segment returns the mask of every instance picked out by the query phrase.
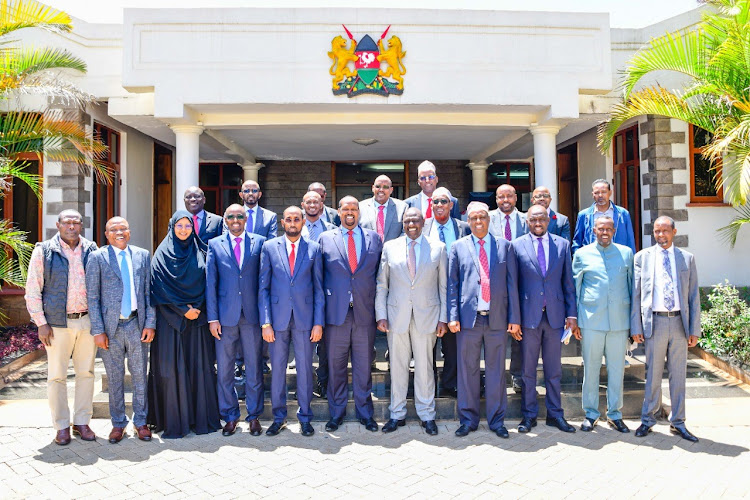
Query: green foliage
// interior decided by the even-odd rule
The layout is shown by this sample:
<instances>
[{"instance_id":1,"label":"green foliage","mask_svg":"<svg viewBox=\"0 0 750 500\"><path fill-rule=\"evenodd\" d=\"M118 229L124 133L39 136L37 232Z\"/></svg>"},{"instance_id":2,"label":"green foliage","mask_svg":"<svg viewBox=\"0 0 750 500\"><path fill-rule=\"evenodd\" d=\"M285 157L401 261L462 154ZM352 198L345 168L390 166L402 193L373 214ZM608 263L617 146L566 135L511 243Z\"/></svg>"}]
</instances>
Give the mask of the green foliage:
<instances>
[{"instance_id":1,"label":"green foliage","mask_svg":"<svg viewBox=\"0 0 750 500\"><path fill-rule=\"evenodd\" d=\"M726 280L725 284L717 284L708 296L710 308L702 312L701 317L702 330L703 334L699 342L700 347L732 362L739 365L750 365L750 306L740 295L739 291Z\"/></svg>"}]
</instances>

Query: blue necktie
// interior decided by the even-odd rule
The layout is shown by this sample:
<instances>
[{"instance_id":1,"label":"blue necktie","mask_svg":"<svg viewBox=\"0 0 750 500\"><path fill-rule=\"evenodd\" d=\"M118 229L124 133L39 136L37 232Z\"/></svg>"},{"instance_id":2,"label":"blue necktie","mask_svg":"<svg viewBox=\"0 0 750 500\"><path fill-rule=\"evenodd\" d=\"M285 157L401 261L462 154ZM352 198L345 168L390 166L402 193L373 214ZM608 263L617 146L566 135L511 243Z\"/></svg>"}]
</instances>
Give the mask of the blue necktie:
<instances>
[{"instance_id":1,"label":"blue necktie","mask_svg":"<svg viewBox=\"0 0 750 500\"><path fill-rule=\"evenodd\" d=\"M317 222L315 223L309 224L309 229L308 227L309 235L309 240L317 242L318 240L318 227Z\"/></svg>"},{"instance_id":2,"label":"blue necktie","mask_svg":"<svg viewBox=\"0 0 750 500\"><path fill-rule=\"evenodd\" d=\"M122 317L129 317L132 312L131 301L131 288L130 273L125 251L122 251L120 255L121 257L121 262L120 267L123 286L123 294L121 306L121 313Z\"/></svg>"},{"instance_id":3,"label":"blue necktie","mask_svg":"<svg viewBox=\"0 0 750 500\"><path fill-rule=\"evenodd\" d=\"M445 244L446 242L444 232L444 227L443 225L439 225L439 237L441 242Z\"/></svg>"},{"instance_id":4,"label":"blue necktie","mask_svg":"<svg viewBox=\"0 0 750 500\"><path fill-rule=\"evenodd\" d=\"M663 287L664 304L667 310L672 311L675 307L675 302L673 282L672 278L670 258L668 250L664 249L663 252L663 275L664 289Z\"/></svg>"}]
</instances>

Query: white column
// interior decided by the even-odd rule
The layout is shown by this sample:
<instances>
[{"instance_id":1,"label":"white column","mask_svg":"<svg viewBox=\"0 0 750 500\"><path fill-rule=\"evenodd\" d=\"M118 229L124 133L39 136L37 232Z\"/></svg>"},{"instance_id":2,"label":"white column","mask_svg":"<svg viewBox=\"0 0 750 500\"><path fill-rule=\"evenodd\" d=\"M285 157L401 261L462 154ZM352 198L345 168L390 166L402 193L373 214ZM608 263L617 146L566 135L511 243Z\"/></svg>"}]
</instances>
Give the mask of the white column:
<instances>
[{"instance_id":1,"label":"white column","mask_svg":"<svg viewBox=\"0 0 750 500\"><path fill-rule=\"evenodd\" d=\"M248 162L242 164L243 174L243 180L245 181L252 180L258 183L259 175L259 170L264 167L264 163L258 163Z\"/></svg>"},{"instance_id":2,"label":"white column","mask_svg":"<svg viewBox=\"0 0 750 500\"><path fill-rule=\"evenodd\" d=\"M556 162L557 153L556 148L556 135L559 130L559 126L549 125L532 125L529 130L533 136L535 179L535 186L543 186L547 187L552 195L550 208L557 211L558 185L558 178Z\"/></svg>"},{"instance_id":3,"label":"white column","mask_svg":"<svg viewBox=\"0 0 750 500\"><path fill-rule=\"evenodd\" d=\"M170 127L175 134L176 140L175 144L176 148L175 193L175 207L184 208L182 200L185 191L190 187L199 185L199 138L204 129L202 126L192 125L171 125Z\"/></svg>"},{"instance_id":4,"label":"white column","mask_svg":"<svg viewBox=\"0 0 750 500\"><path fill-rule=\"evenodd\" d=\"M472 162L467 165L472 172L472 192L487 192L487 171L489 164L485 161L480 161L478 162Z\"/></svg>"}]
</instances>

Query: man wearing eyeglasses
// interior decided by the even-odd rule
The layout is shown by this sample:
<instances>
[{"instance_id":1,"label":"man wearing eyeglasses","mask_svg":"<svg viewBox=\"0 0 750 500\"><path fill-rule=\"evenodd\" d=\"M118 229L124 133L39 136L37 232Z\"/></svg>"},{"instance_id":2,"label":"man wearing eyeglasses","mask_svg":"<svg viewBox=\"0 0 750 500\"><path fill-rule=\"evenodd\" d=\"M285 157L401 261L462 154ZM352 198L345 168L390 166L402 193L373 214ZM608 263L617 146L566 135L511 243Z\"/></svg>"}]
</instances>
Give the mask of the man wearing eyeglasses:
<instances>
[{"instance_id":1,"label":"man wearing eyeglasses","mask_svg":"<svg viewBox=\"0 0 750 500\"><path fill-rule=\"evenodd\" d=\"M544 186L540 186L535 188L532 194L532 204L543 206L547 211L550 221L548 228L548 232L562 237L570 241L570 225L568 217L562 214L556 212L550 208L551 196L549 189Z\"/></svg>"},{"instance_id":2,"label":"man wearing eyeglasses","mask_svg":"<svg viewBox=\"0 0 750 500\"><path fill-rule=\"evenodd\" d=\"M384 243L396 238L403 234L403 226L402 222L404 211L408 207L401 201L390 197L393 191L391 179L385 175L380 175L375 180L372 187L373 197L358 203L361 216L360 225L365 228L376 231L382 242Z\"/></svg>"},{"instance_id":3,"label":"man wearing eyeglasses","mask_svg":"<svg viewBox=\"0 0 750 500\"><path fill-rule=\"evenodd\" d=\"M327 195L327 191L325 185L319 182L313 182L308 187L308 192L315 192L319 194L321 198L322 208L320 217L324 221L336 226L340 226L340 219L337 211L332 207L325 205Z\"/></svg>"},{"instance_id":4,"label":"man wearing eyeglasses","mask_svg":"<svg viewBox=\"0 0 750 500\"><path fill-rule=\"evenodd\" d=\"M415 207L421 210L426 220L430 218L434 217L432 207L432 196L438 184L438 179L435 166L432 162L425 160L418 167L417 171L418 179L418 184L423 190L418 194L408 198L403 202L409 207ZM460 219L461 215L458 200L454 197L450 197L453 204L450 215L453 218Z\"/></svg>"},{"instance_id":5,"label":"man wearing eyeglasses","mask_svg":"<svg viewBox=\"0 0 750 500\"><path fill-rule=\"evenodd\" d=\"M206 200L203 190L196 186L191 186L184 193L184 201L185 207L191 214L195 233L203 243L207 243L209 240L222 234L223 226L223 221L222 217L207 211L204 208Z\"/></svg>"},{"instance_id":6,"label":"man wearing eyeglasses","mask_svg":"<svg viewBox=\"0 0 750 500\"><path fill-rule=\"evenodd\" d=\"M258 202L262 196L259 184L255 181L249 180L244 182L239 193L240 198L243 200L246 214L246 225L245 229L249 233L259 234L265 238L273 238L277 236L278 223L276 213L258 206Z\"/></svg>"}]
</instances>

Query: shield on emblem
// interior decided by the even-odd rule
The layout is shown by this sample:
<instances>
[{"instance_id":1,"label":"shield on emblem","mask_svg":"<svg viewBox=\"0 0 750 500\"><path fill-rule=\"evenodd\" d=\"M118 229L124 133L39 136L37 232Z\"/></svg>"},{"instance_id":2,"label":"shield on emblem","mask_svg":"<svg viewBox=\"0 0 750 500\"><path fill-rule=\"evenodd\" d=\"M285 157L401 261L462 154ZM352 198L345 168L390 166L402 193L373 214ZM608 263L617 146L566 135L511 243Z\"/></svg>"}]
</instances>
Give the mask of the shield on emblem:
<instances>
[{"instance_id":1,"label":"shield on emblem","mask_svg":"<svg viewBox=\"0 0 750 500\"><path fill-rule=\"evenodd\" d=\"M377 59L379 52L378 46L369 35L365 35L357 45L355 53L358 57L355 66L358 76L366 85L370 85L374 81L378 74L380 67L380 63Z\"/></svg>"}]
</instances>

